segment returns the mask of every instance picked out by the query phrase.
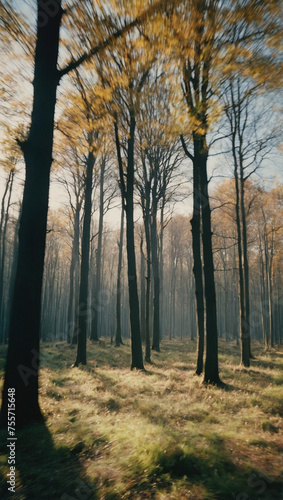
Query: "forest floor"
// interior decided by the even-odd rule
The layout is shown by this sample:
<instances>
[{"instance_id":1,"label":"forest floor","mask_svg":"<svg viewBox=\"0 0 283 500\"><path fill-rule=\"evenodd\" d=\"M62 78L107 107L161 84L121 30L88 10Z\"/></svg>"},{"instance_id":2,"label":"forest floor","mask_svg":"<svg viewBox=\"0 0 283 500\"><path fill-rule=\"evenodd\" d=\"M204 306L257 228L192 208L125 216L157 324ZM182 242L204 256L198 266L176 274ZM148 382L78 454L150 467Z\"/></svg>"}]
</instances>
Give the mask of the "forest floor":
<instances>
[{"instance_id":1,"label":"forest floor","mask_svg":"<svg viewBox=\"0 0 283 500\"><path fill-rule=\"evenodd\" d=\"M146 365L147 372L130 371L130 344L116 348L107 341L88 345L88 366L81 368L71 368L75 358L75 349L62 342L44 344L41 349L40 404L46 419L44 425L35 425L17 432L16 455L16 493L7 494L7 432L1 431L0 466L0 499L29 500L159 499L224 500L275 500L283 498L283 453L282 429L283 413L283 350L274 349L265 353L259 344L252 347L256 358L248 370L239 366L239 347L220 342L220 372L222 380L227 384L224 389L202 386L202 378L194 375L196 344L190 341L162 341L162 353L152 353L152 365ZM5 347L0 347L1 375L4 369Z\"/></svg>"}]
</instances>

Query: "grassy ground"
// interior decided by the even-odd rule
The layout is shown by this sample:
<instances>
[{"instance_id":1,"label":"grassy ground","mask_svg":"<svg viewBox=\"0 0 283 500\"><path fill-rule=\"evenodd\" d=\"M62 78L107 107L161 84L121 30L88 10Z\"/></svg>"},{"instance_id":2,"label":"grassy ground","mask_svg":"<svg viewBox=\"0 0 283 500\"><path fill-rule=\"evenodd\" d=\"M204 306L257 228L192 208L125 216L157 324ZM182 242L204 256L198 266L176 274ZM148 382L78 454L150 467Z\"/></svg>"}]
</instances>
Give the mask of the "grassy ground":
<instances>
[{"instance_id":1,"label":"grassy ground","mask_svg":"<svg viewBox=\"0 0 283 500\"><path fill-rule=\"evenodd\" d=\"M240 368L238 348L220 344L220 375L227 385L225 389L202 386L200 378L194 375L195 346L191 341L176 341L162 342L162 353L152 353L153 365L147 365L147 373L130 372L130 347L125 345L118 349L106 343L88 346L88 366L83 368L72 368L76 351L63 343L45 344L42 348L40 403L46 418L45 425L33 426L17 433L16 464L16 493L10 496L15 500L80 500L103 499L111 500L126 499L257 500L275 500L283 498L282 468L283 464L282 420L283 414L283 351L274 350L265 354L260 346L254 348L255 358L249 370ZM0 453L0 499L10 498L7 493L7 463L6 432L2 432ZM5 348L1 348L1 369L3 374Z\"/></svg>"}]
</instances>

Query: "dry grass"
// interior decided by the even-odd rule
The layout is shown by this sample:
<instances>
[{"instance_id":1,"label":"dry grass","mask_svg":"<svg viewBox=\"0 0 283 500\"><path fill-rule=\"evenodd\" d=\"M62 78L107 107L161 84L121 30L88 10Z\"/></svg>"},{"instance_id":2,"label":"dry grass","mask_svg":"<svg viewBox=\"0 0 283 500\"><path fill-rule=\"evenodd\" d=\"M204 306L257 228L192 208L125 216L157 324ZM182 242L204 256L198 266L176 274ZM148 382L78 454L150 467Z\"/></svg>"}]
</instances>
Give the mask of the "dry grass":
<instances>
[{"instance_id":1,"label":"dry grass","mask_svg":"<svg viewBox=\"0 0 283 500\"><path fill-rule=\"evenodd\" d=\"M17 453L17 491L12 498L16 500L40 500L143 499L240 500L257 499L274 500L282 498L282 438L283 396L282 383L283 351L274 350L265 354L259 346L254 348L256 358L248 371L239 367L239 353L235 346L220 345L221 376L227 385L225 389L203 386L200 378L194 375L195 346L191 341L163 341L161 354L152 353L153 365L147 365L147 372L130 371L130 346L112 347L106 342L100 345L88 344L88 366L83 368L71 368L76 352L64 343L42 345L42 366L40 380L40 403L46 418L46 425L30 427L18 434ZM8 498L6 481L7 467L7 452L3 444L0 462L2 473L2 499Z\"/></svg>"}]
</instances>

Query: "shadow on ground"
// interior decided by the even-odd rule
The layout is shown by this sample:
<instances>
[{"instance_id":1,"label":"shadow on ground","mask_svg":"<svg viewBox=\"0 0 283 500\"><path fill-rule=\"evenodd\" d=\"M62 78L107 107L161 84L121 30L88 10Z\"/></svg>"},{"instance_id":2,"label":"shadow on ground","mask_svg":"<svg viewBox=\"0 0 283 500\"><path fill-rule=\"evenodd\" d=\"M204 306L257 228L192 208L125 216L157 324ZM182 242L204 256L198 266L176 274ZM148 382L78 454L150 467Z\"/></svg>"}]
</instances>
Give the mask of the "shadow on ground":
<instances>
[{"instance_id":1,"label":"shadow on ground","mask_svg":"<svg viewBox=\"0 0 283 500\"><path fill-rule=\"evenodd\" d=\"M9 471L7 452L7 432L1 430L0 438L1 445L0 449L1 457L0 494L1 500L6 500L10 499L17 500L80 500L82 497L85 500L95 500L98 498L94 486L89 484L84 478L77 454L77 450L70 451L70 449L64 446L60 447L55 447L50 432L44 423L29 426L17 432L16 453L16 493L8 492L7 475Z\"/></svg>"}]
</instances>

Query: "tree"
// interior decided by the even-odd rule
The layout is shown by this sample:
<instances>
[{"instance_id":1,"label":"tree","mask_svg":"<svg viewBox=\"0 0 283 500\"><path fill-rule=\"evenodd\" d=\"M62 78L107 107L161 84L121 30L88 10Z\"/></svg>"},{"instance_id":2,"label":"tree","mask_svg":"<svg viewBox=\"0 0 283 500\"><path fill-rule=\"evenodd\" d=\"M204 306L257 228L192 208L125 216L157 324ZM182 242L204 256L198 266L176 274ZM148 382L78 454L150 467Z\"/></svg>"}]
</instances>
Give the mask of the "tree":
<instances>
[{"instance_id":1,"label":"tree","mask_svg":"<svg viewBox=\"0 0 283 500\"><path fill-rule=\"evenodd\" d=\"M118 245L119 250L118 257L117 280L116 304L116 329L115 344L117 348L123 343L122 339L121 326L121 272L122 268L123 248L124 226L124 210L122 206L121 212L120 235Z\"/></svg>"},{"instance_id":2,"label":"tree","mask_svg":"<svg viewBox=\"0 0 283 500\"><path fill-rule=\"evenodd\" d=\"M38 402L38 364L41 298L43 269L46 233L50 169L52 161L52 155L54 120L54 114L56 99L56 93L59 77L57 66L59 43L59 31L61 19L63 13L60 0L54 1L52 15L48 17L47 22L42 24L42 18L47 16L44 7L48 7L49 1L38 2L37 25L37 38L35 54L34 87L34 96L31 126L27 140L20 144L24 155L26 167L26 176L19 233L19 241L18 260L11 314L8 351L7 356L1 413L1 425L6 425L7 421L8 401L8 388L15 388L17 400L17 427L33 420L42 420L42 416Z\"/></svg>"},{"instance_id":3,"label":"tree","mask_svg":"<svg viewBox=\"0 0 283 500\"><path fill-rule=\"evenodd\" d=\"M202 1L190 6L190 11L192 20L189 45L183 45L184 54L182 58L183 86L184 95L191 122L193 145L193 154L191 154L183 142L187 154L193 163L193 180L194 188L193 192L194 206L193 218L191 222L192 228L194 263L198 317L199 357L200 359L203 347L203 326L202 279L200 243L200 226L202 226L203 273L204 283L204 292L206 311L206 353L204 383L220 384L218 365L218 342L216 300L212 246L211 213L208 190L207 164L209 149L207 142L209 99L210 90L209 81L214 44L216 13L216 3ZM201 370L201 361L197 370Z\"/></svg>"},{"instance_id":4,"label":"tree","mask_svg":"<svg viewBox=\"0 0 283 500\"><path fill-rule=\"evenodd\" d=\"M142 154L142 160L143 180L142 184L137 183L140 196L143 217L146 246L146 254L145 259L146 263L145 290L145 351L145 360L147 363L151 363L150 334L150 295L151 273L151 246L150 223L150 202L151 180L151 173L149 179L147 176L148 174L144 157ZM144 259L143 250L143 239L141 234L141 259ZM144 278L141 274L141 280Z\"/></svg>"},{"instance_id":5,"label":"tree","mask_svg":"<svg viewBox=\"0 0 283 500\"><path fill-rule=\"evenodd\" d=\"M181 140L185 151L187 155L193 162L193 215L191 221L193 257L193 269L195 284L196 315L197 321L197 361L196 374L200 375L203 371L204 340L205 334L205 320L203 278L201 251L201 208L200 204L201 192L200 179L198 166L195 160L195 154L193 157L189 152L182 135Z\"/></svg>"},{"instance_id":6,"label":"tree","mask_svg":"<svg viewBox=\"0 0 283 500\"><path fill-rule=\"evenodd\" d=\"M218 369L218 340L215 285L212 246L211 214L208 187L207 165L209 154L208 134L211 124L217 121L219 114L219 105L217 101L217 88L220 82L239 72L240 68L251 77L258 78L258 74L262 77L262 63L268 61L267 53L271 51L277 61L275 45L278 38L279 28L277 17L277 3L267 2L258 6L252 2L223 2L202 0L196 3L189 1L177 8L172 17L172 24L176 47L174 51L178 52L182 75L184 96L190 120L190 124L187 130L193 142L193 153L185 147L188 157L193 161L194 175L194 204L200 210L202 231L204 292L206 315L206 354L204 382L220 384ZM199 228L198 215L194 214L192 221L196 260L193 265L199 260L198 239ZM201 288L201 282L199 278L196 287ZM269 49L266 42L270 42Z\"/></svg>"},{"instance_id":7,"label":"tree","mask_svg":"<svg viewBox=\"0 0 283 500\"><path fill-rule=\"evenodd\" d=\"M131 369L135 368L144 369L142 355L139 315L139 308L137 284L136 263L134 243L134 207L133 203L134 181L134 146L135 128L136 122L134 108L129 108L129 134L126 167L126 184L124 177L124 172L118 128L118 116L116 115L114 124L120 180L121 191L123 203L123 208L126 213L126 220L127 224L126 229L127 253L128 261L128 276L129 298L130 312L131 334L132 358Z\"/></svg>"}]
</instances>

